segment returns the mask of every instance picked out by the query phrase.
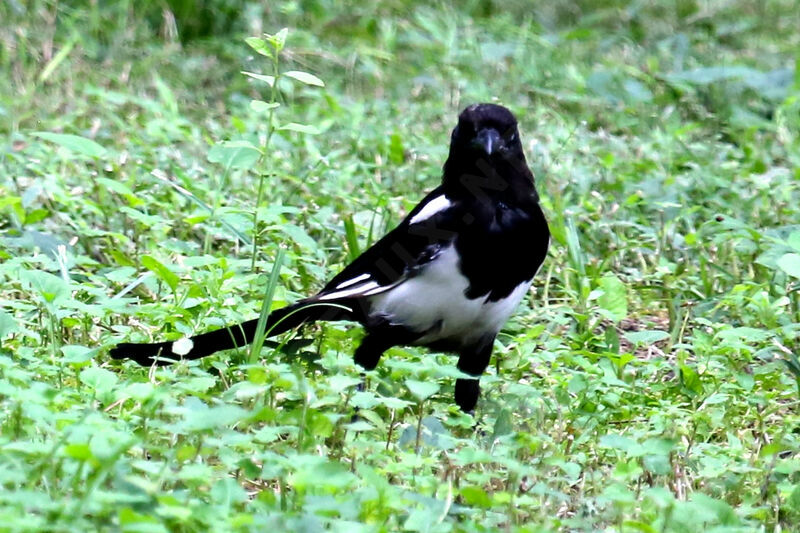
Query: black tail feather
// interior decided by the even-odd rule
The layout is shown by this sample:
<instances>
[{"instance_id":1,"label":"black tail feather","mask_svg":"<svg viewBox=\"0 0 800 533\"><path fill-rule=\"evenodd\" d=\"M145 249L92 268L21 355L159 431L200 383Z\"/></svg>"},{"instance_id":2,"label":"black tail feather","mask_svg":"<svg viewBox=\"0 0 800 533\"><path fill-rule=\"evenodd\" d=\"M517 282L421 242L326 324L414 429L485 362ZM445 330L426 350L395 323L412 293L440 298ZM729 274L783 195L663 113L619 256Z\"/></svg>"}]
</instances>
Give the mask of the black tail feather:
<instances>
[{"instance_id":1,"label":"black tail feather","mask_svg":"<svg viewBox=\"0 0 800 533\"><path fill-rule=\"evenodd\" d=\"M192 342L191 350L182 356L172 352L173 342L143 343L121 343L111 349L109 355L115 359L131 359L143 366L171 364L172 360L202 358L219 351L243 346L253 342L259 319L253 319L239 324L197 335L190 338ZM336 302L332 305L322 304L315 300L307 299L271 312L264 331L267 337L278 335L303 324L320 320L331 321L355 319L353 311Z\"/></svg>"}]
</instances>

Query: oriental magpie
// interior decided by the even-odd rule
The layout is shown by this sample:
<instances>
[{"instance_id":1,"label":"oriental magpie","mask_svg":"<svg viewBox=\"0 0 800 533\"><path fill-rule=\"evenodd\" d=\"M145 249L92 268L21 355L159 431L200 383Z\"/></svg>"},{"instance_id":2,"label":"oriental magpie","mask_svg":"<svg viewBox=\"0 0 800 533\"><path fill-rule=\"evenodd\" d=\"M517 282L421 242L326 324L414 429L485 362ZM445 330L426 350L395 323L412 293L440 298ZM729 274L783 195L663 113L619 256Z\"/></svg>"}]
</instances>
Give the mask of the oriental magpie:
<instances>
[{"instance_id":1,"label":"oriental magpie","mask_svg":"<svg viewBox=\"0 0 800 533\"><path fill-rule=\"evenodd\" d=\"M528 291L533 278L545 259L550 239L549 228L538 202L533 176L526 163L514 114L504 107L492 104L475 104L463 110L452 133L449 155L444 165L442 184L428 194L402 222L335 276L319 293L271 313L265 330L272 336L316 320L350 320L362 324L367 333L353 355L356 362L367 371L375 368L383 352L394 345L423 345L433 350L458 354L458 369L472 377L456 379L455 400L463 411L472 412L479 396L479 378L489 363L495 336ZM192 349L180 357L172 352L172 343L119 344L110 351L112 358L130 358L143 365L166 363L159 357L193 359L252 342L258 319L191 337Z\"/></svg>"}]
</instances>

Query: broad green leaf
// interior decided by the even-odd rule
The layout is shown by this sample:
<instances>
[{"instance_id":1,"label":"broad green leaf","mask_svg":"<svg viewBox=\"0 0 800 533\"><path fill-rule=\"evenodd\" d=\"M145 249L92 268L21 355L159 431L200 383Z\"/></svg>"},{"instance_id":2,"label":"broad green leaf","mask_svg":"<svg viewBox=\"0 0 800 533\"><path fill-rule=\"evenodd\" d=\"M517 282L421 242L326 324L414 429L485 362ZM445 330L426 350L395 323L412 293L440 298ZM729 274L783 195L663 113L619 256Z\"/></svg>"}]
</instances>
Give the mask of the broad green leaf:
<instances>
[{"instance_id":1,"label":"broad green leaf","mask_svg":"<svg viewBox=\"0 0 800 533\"><path fill-rule=\"evenodd\" d=\"M0 339L11 333L13 333L19 330L19 326L13 316L5 311L0 310Z\"/></svg>"},{"instance_id":2,"label":"broad green leaf","mask_svg":"<svg viewBox=\"0 0 800 533\"><path fill-rule=\"evenodd\" d=\"M248 500L247 492L243 489L238 480L231 477L223 477L214 483L209 493L210 501L232 503L241 503ZM188 510L178 501L176 507ZM190 511L186 515L187 520L194 512Z\"/></svg>"},{"instance_id":3,"label":"broad green leaf","mask_svg":"<svg viewBox=\"0 0 800 533\"><path fill-rule=\"evenodd\" d=\"M598 297L598 305L607 312L613 320L617 322L623 319L627 316L627 297L625 285L613 274L608 274L599 280L598 285L603 290L603 294Z\"/></svg>"},{"instance_id":4,"label":"broad green leaf","mask_svg":"<svg viewBox=\"0 0 800 533\"><path fill-rule=\"evenodd\" d=\"M694 492L690 498L690 502L694 504L705 511L713 514L715 519L722 524L731 526L738 525L738 521L734 510L728 503L711 497L701 492Z\"/></svg>"},{"instance_id":5,"label":"broad green leaf","mask_svg":"<svg viewBox=\"0 0 800 533\"><path fill-rule=\"evenodd\" d=\"M258 152L260 154L262 153L261 149L257 146L251 142L246 140L231 140L229 141L225 141L221 143L225 148L232 149L244 149Z\"/></svg>"},{"instance_id":6,"label":"broad green leaf","mask_svg":"<svg viewBox=\"0 0 800 533\"><path fill-rule=\"evenodd\" d=\"M695 395L703 394L703 385L696 371L691 367L681 363L679 367L681 381L684 387L691 393Z\"/></svg>"},{"instance_id":7,"label":"broad green leaf","mask_svg":"<svg viewBox=\"0 0 800 533\"><path fill-rule=\"evenodd\" d=\"M106 149L96 142L90 139L81 136L70 134L64 134L48 132L34 132L30 134L56 144L73 152L91 157L99 158L106 154Z\"/></svg>"},{"instance_id":8,"label":"broad green leaf","mask_svg":"<svg viewBox=\"0 0 800 533\"><path fill-rule=\"evenodd\" d=\"M175 274L165 265L150 255L145 255L141 258L141 262L144 267L151 271L160 279L170 287L172 291L176 290L179 283L179 277Z\"/></svg>"},{"instance_id":9,"label":"broad green leaf","mask_svg":"<svg viewBox=\"0 0 800 533\"><path fill-rule=\"evenodd\" d=\"M292 131L308 134L315 135L321 132L317 127L311 125L307 125L296 123L289 123L283 125L278 128L279 130Z\"/></svg>"},{"instance_id":10,"label":"broad green leaf","mask_svg":"<svg viewBox=\"0 0 800 533\"><path fill-rule=\"evenodd\" d=\"M255 73L247 71L241 71L241 73L247 76L257 80L262 81L266 83L271 87L275 84L275 77L273 76Z\"/></svg>"},{"instance_id":11,"label":"broad green leaf","mask_svg":"<svg viewBox=\"0 0 800 533\"><path fill-rule=\"evenodd\" d=\"M367 431L371 431L375 429L373 425L369 423L364 420L358 420L351 423L345 424L341 427L348 431L360 432Z\"/></svg>"},{"instance_id":12,"label":"broad green leaf","mask_svg":"<svg viewBox=\"0 0 800 533\"><path fill-rule=\"evenodd\" d=\"M485 491L485 490L480 487L473 485L469 485L461 488L459 491L465 502L469 505L487 508L491 508L491 500Z\"/></svg>"},{"instance_id":13,"label":"broad green leaf","mask_svg":"<svg viewBox=\"0 0 800 533\"><path fill-rule=\"evenodd\" d=\"M729 402L730 396L724 393L716 392L707 397L704 401L704 405L713 405L725 403Z\"/></svg>"},{"instance_id":14,"label":"broad green leaf","mask_svg":"<svg viewBox=\"0 0 800 533\"><path fill-rule=\"evenodd\" d=\"M625 338L634 344L643 344L648 345L668 338L671 336L668 332L660 330L644 330L642 331L633 331L624 333Z\"/></svg>"},{"instance_id":15,"label":"broad green leaf","mask_svg":"<svg viewBox=\"0 0 800 533\"><path fill-rule=\"evenodd\" d=\"M267 42L263 39L256 37L249 37L244 40L254 51L261 55L271 58L273 57L273 53Z\"/></svg>"},{"instance_id":16,"label":"broad green leaf","mask_svg":"<svg viewBox=\"0 0 800 533\"><path fill-rule=\"evenodd\" d=\"M426 443L427 444L444 450L452 441L452 436L439 419L433 416L427 416L423 418L422 424L426 431L423 434L423 438Z\"/></svg>"},{"instance_id":17,"label":"broad green leaf","mask_svg":"<svg viewBox=\"0 0 800 533\"><path fill-rule=\"evenodd\" d=\"M672 439L660 438L653 437L648 439L642 443L642 448L644 453L656 455L668 455L676 448L676 441Z\"/></svg>"},{"instance_id":18,"label":"broad green leaf","mask_svg":"<svg viewBox=\"0 0 800 533\"><path fill-rule=\"evenodd\" d=\"M360 379L350 376L339 374L331 376L327 381L331 391L339 393L345 390L361 383Z\"/></svg>"},{"instance_id":19,"label":"broad green leaf","mask_svg":"<svg viewBox=\"0 0 800 533\"><path fill-rule=\"evenodd\" d=\"M649 455L649 454L642 457L642 464L645 470L657 475L667 475L673 470L668 455Z\"/></svg>"},{"instance_id":20,"label":"broad green leaf","mask_svg":"<svg viewBox=\"0 0 800 533\"><path fill-rule=\"evenodd\" d=\"M309 73L301 71L288 71L283 73L284 76L294 79L308 85L316 86L320 87L324 87L324 82L317 77Z\"/></svg>"},{"instance_id":21,"label":"broad green leaf","mask_svg":"<svg viewBox=\"0 0 800 533\"><path fill-rule=\"evenodd\" d=\"M227 404L217 406L205 409L190 410L186 413L183 427L190 431L199 431L212 429L220 427L229 426L247 417L249 413L245 410L235 405Z\"/></svg>"},{"instance_id":22,"label":"broad green leaf","mask_svg":"<svg viewBox=\"0 0 800 533\"><path fill-rule=\"evenodd\" d=\"M404 400L390 396L384 397L376 397L377 402L391 409L402 409L412 404L405 400Z\"/></svg>"},{"instance_id":23,"label":"broad green leaf","mask_svg":"<svg viewBox=\"0 0 800 533\"><path fill-rule=\"evenodd\" d=\"M753 68L741 66L713 66L698 68L691 70L673 73L667 75L668 80L676 82L686 82L697 85L705 85L725 80L738 79L754 76L760 76L762 72Z\"/></svg>"},{"instance_id":24,"label":"broad green leaf","mask_svg":"<svg viewBox=\"0 0 800 533\"><path fill-rule=\"evenodd\" d=\"M623 81L622 85L624 89L629 97L627 100L638 102L650 102L653 98L653 94L646 85L635 79L631 78L628 78Z\"/></svg>"},{"instance_id":25,"label":"broad green leaf","mask_svg":"<svg viewBox=\"0 0 800 533\"><path fill-rule=\"evenodd\" d=\"M423 401L439 391L439 385L435 382L425 382L411 379L407 379L405 383L412 395L417 398L418 401Z\"/></svg>"},{"instance_id":26,"label":"broad green leaf","mask_svg":"<svg viewBox=\"0 0 800 533\"><path fill-rule=\"evenodd\" d=\"M227 169L233 169L248 170L254 166L261 156L261 150L253 144L246 141L226 141L216 144L209 150L207 158L211 163L218 163L222 165Z\"/></svg>"},{"instance_id":27,"label":"broad green leaf","mask_svg":"<svg viewBox=\"0 0 800 533\"><path fill-rule=\"evenodd\" d=\"M514 432L514 425L511 410L507 408L504 408L498 413L493 430L493 438L511 434Z\"/></svg>"},{"instance_id":28,"label":"broad green leaf","mask_svg":"<svg viewBox=\"0 0 800 533\"><path fill-rule=\"evenodd\" d=\"M599 441L599 445L623 451L627 453L634 452L635 456L641 447L635 440L625 436L616 434L606 434L601 437Z\"/></svg>"},{"instance_id":29,"label":"broad green leaf","mask_svg":"<svg viewBox=\"0 0 800 533\"><path fill-rule=\"evenodd\" d=\"M128 185L118 180L114 180L102 177L96 178L97 183L103 186L103 188L111 190L120 194L124 196L133 196L134 194Z\"/></svg>"},{"instance_id":30,"label":"broad green leaf","mask_svg":"<svg viewBox=\"0 0 800 533\"><path fill-rule=\"evenodd\" d=\"M795 278L800 279L800 254L796 253L786 253L777 262L778 267L787 274Z\"/></svg>"},{"instance_id":31,"label":"broad green leaf","mask_svg":"<svg viewBox=\"0 0 800 533\"><path fill-rule=\"evenodd\" d=\"M389 158L391 162L398 165L403 163L405 156L405 151L401 135L397 133L393 133L390 137L389 150Z\"/></svg>"},{"instance_id":32,"label":"broad green leaf","mask_svg":"<svg viewBox=\"0 0 800 533\"><path fill-rule=\"evenodd\" d=\"M371 409L380 403L378 397L370 391L357 391L350 397L350 404L355 407L361 409Z\"/></svg>"},{"instance_id":33,"label":"broad green leaf","mask_svg":"<svg viewBox=\"0 0 800 533\"><path fill-rule=\"evenodd\" d=\"M74 444L69 444L64 447L64 452L67 456L77 460L84 461L92 458L92 454L89 445L85 443L72 443Z\"/></svg>"},{"instance_id":34,"label":"broad green leaf","mask_svg":"<svg viewBox=\"0 0 800 533\"><path fill-rule=\"evenodd\" d=\"M440 521L439 519L441 512L438 508L439 506L428 505L414 508L412 507L401 527L399 530L413 532L417 532L424 533L432 530L431 525Z\"/></svg>"},{"instance_id":35,"label":"broad green leaf","mask_svg":"<svg viewBox=\"0 0 800 533\"><path fill-rule=\"evenodd\" d=\"M787 500L787 503L791 509L793 509L796 513L800 513L800 484L794 485L794 487Z\"/></svg>"},{"instance_id":36,"label":"broad green leaf","mask_svg":"<svg viewBox=\"0 0 800 533\"><path fill-rule=\"evenodd\" d=\"M283 224L280 228L282 232L286 234L296 245L303 249L310 250L315 250L318 246L318 242L311 238L304 228L294 224Z\"/></svg>"},{"instance_id":37,"label":"broad green leaf","mask_svg":"<svg viewBox=\"0 0 800 533\"><path fill-rule=\"evenodd\" d=\"M159 518L145 514L140 514L126 506L121 508L117 514L117 518L121 526L122 532L149 533L167 533L168 529L163 524L159 522ZM156 493L158 489L154 488L149 492ZM131 476L129 476L126 481L131 482Z\"/></svg>"},{"instance_id":38,"label":"broad green leaf","mask_svg":"<svg viewBox=\"0 0 800 533\"><path fill-rule=\"evenodd\" d=\"M267 41L279 52L285 47L285 43L288 35L288 28L284 28L280 30L280 31L273 35L268 34L264 34Z\"/></svg>"},{"instance_id":39,"label":"broad green leaf","mask_svg":"<svg viewBox=\"0 0 800 533\"><path fill-rule=\"evenodd\" d=\"M121 395L132 398L137 401L144 401L152 397L156 389L151 383L145 382L140 382L138 383L131 383L121 391Z\"/></svg>"},{"instance_id":40,"label":"broad green leaf","mask_svg":"<svg viewBox=\"0 0 800 533\"><path fill-rule=\"evenodd\" d=\"M615 354L620 354L620 346L619 335L615 327L607 327L604 334L604 339L608 347L609 351Z\"/></svg>"},{"instance_id":41,"label":"broad green leaf","mask_svg":"<svg viewBox=\"0 0 800 533\"><path fill-rule=\"evenodd\" d=\"M90 450L93 457L101 461L105 461L114 458L116 450L116 445L112 444L108 434L101 433L97 433L92 438L89 443Z\"/></svg>"},{"instance_id":42,"label":"broad green leaf","mask_svg":"<svg viewBox=\"0 0 800 533\"><path fill-rule=\"evenodd\" d=\"M800 231L795 231L791 232L787 239L787 245L800 253Z\"/></svg>"},{"instance_id":43,"label":"broad green leaf","mask_svg":"<svg viewBox=\"0 0 800 533\"><path fill-rule=\"evenodd\" d=\"M572 394L578 394L586 390L588 386L586 379L584 378L582 374L577 373L573 375L568 384L567 390Z\"/></svg>"},{"instance_id":44,"label":"broad green leaf","mask_svg":"<svg viewBox=\"0 0 800 533\"><path fill-rule=\"evenodd\" d=\"M62 278L46 272L37 270L26 270L21 272L20 276L21 280L44 299L47 303L52 303L69 296L70 290L69 286Z\"/></svg>"},{"instance_id":45,"label":"broad green leaf","mask_svg":"<svg viewBox=\"0 0 800 533\"><path fill-rule=\"evenodd\" d=\"M332 435L334 426L330 419L324 414L318 411L311 411L307 417L307 428L310 434L314 435L319 438L324 439Z\"/></svg>"},{"instance_id":46,"label":"broad green leaf","mask_svg":"<svg viewBox=\"0 0 800 533\"><path fill-rule=\"evenodd\" d=\"M326 458L309 456L295 457L297 464L295 471L291 474L289 482L296 489L302 492L312 487L315 491L330 492L346 489L356 482L356 477L347 468L344 463L327 460Z\"/></svg>"},{"instance_id":47,"label":"broad green leaf","mask_svg":"<svg viewBox=\"0 0 800 533\"><path fill-rule=\"evenodd\" d=\"M427 416L423 418L419 435L418 434L416 425L412 424L405 427L398 440L398 445L401 447L416 446L418 437L420 438L420 442L426 445L440 449L452 449L454 445L454 440L451 435L438 418L431 416Z\"/></svg>"},{"instance_id":48,"label":"broad green leaf","mask_svg":"<svg viewBox=\"0 0 800 533\"><path fill-rule=\"evenodd\" d=\"M66 345L61 347L61 351L64 356L64 362L73 363L77 364L86 362L92 359L95 352L95 350L86 346L76 345Z\"/></svg>"},{"instance_id":49,"label":"broad green leaf","mask_svg":"<svg viewBox=\"0 0 800 533\"><path fill-rule=\"evenodd\" d=\"M6 192L4 195L0 196L0 209L4 209L8 207L16 208L22 206L22 198Z\"/></svg>"},{"instance_id":50,"label":"broad green leaf","mask_svg":"<svg viewBox=\"0 0 800 533\"><path fill-rule=\"evenodd\" d=\"M718 339L725 340L737 340L739 339L750 342L759 342L769 338L771 334L768 330L757 328L742 326L743 327L738 327L726 329L719 331L716 336Z\"/></svg>"},{"instance_id":51,"label":"broad green leaf","mask_svg":"<svg viewBox=\"0 0 800 533\"><path fill-rule=\"evenodd\" d=\"M253 111L258 112L263 112L280 107L280 104L276 102L267 102L260 100L252 100L250 103L250 107Z\"/></svg>"},{"instance_id":52,"label":"broad green leaf","mask_svg":"<svg viewBox=\"0 0 800 533\"><path fill-rule=\"evenodd\" d=\"M773 442L764 445L759 451L759 457L768 457L776 454L780 452L785 450L785 446L778 442Z\"/></svg>"},{"instance_id":53,"label":"broad green leaf","mask_svg":"<svg viewBox=\"0 0 800 533\"><path fill-rule=\"evenodd\" d=\"M81 382L101 393L110 390L116 385L118 378L115 373L105 369L97 367L90 367L83 370L80 374L80 378Z\"/></svg>"},{"instance_id":54,"label":"broad green leaf","mask_svg":"<svg viewBox=\"0 0 800 533\"><path fill-rule=\"evenodd\" d=\"M745 372L741 372L736 375L736 380L740 387L742 387L746 391L751 391L755 383L755 381L752 375Z\"/></svg>"}]
</instances>

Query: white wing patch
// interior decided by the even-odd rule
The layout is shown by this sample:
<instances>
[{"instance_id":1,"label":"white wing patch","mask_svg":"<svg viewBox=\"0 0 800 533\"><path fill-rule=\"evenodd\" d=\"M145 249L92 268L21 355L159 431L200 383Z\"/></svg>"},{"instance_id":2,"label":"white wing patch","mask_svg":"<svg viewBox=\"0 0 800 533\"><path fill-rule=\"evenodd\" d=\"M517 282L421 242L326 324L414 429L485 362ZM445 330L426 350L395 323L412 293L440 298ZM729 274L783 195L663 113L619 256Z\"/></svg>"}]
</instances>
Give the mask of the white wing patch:
<instances>
[{"instance_id":1,"label":"white wing patch","mask_svg":"<svg viewBox=\"0 0 800 533\"><path fill-rule=\"evenodd\" d=\"M446 209L452 205L445 195L441 195L434 198L429 202L416 214L410 219L410 224L415 224L423 221Z\"/></svg>"},{"instance_id":2,"label":"white wing patch","mask_svg":"<svg viewBox=\"0 0 800 533\"><path fill-rule=\"evenodd\" d=\"M381 288L381 287L376 281L369 281L367 282L358 284L349 288L334 291L318 297L317 299L323 301L352 296L361 296L366 292Z\"/></svg>"},{"instance_id":3,"label":"white wing patch","mask_svg":"<svg viewBox=\"0 0 800 533\"><path fill-rule=\"evenodd\" d=\"M404 277L389 285L381 285L373 279L369 273L363 273L337 284L334 291L318 296L318 300L325 301L354 296L358 297L375 296L382 294L391 289L404 285L408 282ZM443 194L433 198L417 213L410 219L409 224L415 224L423 221L450 207L453 203ZM442 271L437 276L441 283L448 283L446 278L448 273L447 268L451 268L450 273L458 272L457 259L445 268L438 268L437 272ZM430 286L429 290L434 290L436 286Z\"/></svg>"},{"instance_id":4,"label":"white wing patch","mask_svg":"<svg viewBox=\"0 0 800 533\"><path fill-rule=\"evenodd\" d=\"M336 286L336 289L343 289L347 287L369 278L371 274L367 273L364 273L349 280L343 282Z\"/></svg>"}]
</instances>

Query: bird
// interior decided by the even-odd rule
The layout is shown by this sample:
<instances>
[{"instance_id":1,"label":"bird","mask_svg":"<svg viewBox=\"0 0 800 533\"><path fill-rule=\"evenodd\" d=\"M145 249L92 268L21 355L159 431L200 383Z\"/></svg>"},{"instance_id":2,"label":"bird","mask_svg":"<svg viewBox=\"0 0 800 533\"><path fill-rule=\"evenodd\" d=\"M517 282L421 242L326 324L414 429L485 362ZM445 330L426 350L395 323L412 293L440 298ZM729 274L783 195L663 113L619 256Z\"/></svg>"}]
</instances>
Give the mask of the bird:
<instances>
[{"instance_id":1,"label":"bird","mask_svg":"<svg viewBox=\"0 0 800 533\"><path fill-rule=\"evenodd\" d=\"M463 109L451 134L449 153L443 166L441 184L425 196L400 223L332 278L317 294L270 312L265 329L269 337L315 321L353 321L362 325L366 333L352 355L356 363L366 371L375 369L383 353L393 346L418 346L458 356L457 367L463 375L455 380L454 399L462 411L473 414L480 394L479 380L489 364L495 338L528 291L547 254L550 243L550 232L524 152L515 115L503 105L479 102ZM113 359L131 359L142 365L169 364L176 359L195 359L253 342L259 319L255 319L190 337L191 350L172 350L173 342L117 344L109 353Z\"/></svg>"}]
</instances>

